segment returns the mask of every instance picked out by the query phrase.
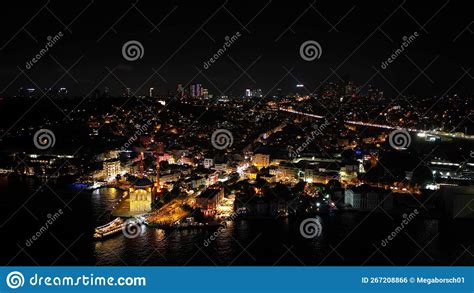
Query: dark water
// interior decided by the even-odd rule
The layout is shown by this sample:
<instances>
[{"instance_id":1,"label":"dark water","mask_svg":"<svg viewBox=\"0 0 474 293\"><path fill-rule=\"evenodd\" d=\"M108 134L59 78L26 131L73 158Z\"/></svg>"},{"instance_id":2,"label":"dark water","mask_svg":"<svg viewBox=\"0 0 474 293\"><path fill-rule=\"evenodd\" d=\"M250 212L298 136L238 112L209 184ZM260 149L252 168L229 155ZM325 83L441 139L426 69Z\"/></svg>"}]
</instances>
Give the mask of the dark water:
<instances>
[{"instance_id":1,"label":"dark water","mask_svg":"<svg viewBox=\"0 0 474 293\"><path fill-rule=\"evenodd\" d=\"M133 239L126 238L121 234L99 243L91 239L94 227L110 221L110 209L121 195L120 191L112 189L103 189L99 191L74 190L57 188L51 189L29 180L19 179L12 181L2 177L0 181L0 197L2 240L1 265L292 265L474 265L472 222L460 222L445 224L437 220L418 216L384 248L380 243L401 223L401 217L389 216L383 213L372 214L351 212L317 216L322 225L322 233L318 238L307 239L301 236L299 226L302 219L258 220L240 220L230 224L208 246L204 245L213 232L200 230L166 231L145 227L141 236ZM48 214L55 214L59 209L64 210L61 216L29 246L25 244L46 222Z\"/></svg>"}]
</instances>

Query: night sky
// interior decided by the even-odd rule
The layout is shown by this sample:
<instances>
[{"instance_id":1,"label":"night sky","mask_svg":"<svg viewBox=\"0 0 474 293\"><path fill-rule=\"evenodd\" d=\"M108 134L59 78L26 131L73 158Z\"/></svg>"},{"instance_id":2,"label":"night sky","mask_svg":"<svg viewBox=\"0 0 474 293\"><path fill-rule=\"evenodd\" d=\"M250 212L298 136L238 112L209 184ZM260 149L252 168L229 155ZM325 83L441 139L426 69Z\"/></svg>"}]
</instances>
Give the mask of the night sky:
<instances>
[{"instance_id":1,"label":"night sky","mask_svg":"<svg viewBox=\"0 0 474 293\"><path fill-rule=\"evenodd\" d=\"M71 96L78 96L90 93L97 86L102 91L107 85L112 95L120 95L126 85L139 95L146 94L151 86L159 93L175 91L177 83L200 83L212 93L242 95L246 88L262 88L264 93L274 94L277 88L282 88L284 92L294 91L296 83L304 83L310 93L323 82L339 82L351 80L359 84L371 83L391 96L399 93L426 96L452 94L472 95L472 72L467 72L472 66L473 39L472 10L466 1L406 1L403 5L398 1L267 1L98 1L78 1L36 1L6 1L0 12L1 39L0 62L0 96L16 95L19 87L67 87ZM299 54L299 45L308 40L316 40L322 46L322 56L314 61L304 61ZM124 60L121 50L124 43L131 40L138 40L144 47L144 58L132 62ZM408 36L418 31L419 37L386 69L381 69L381 64L401 45L403 36ZM26 63L45 46L48 36L55 36L59 31L65 35L30 69L25 69ZM242 35L208 70L202 67L224 44L226 36L231 36L238 32ZM423 74L419 72L431 63ZM67 75L65 70L74 64Z\"/></svg>"}]
</instances>

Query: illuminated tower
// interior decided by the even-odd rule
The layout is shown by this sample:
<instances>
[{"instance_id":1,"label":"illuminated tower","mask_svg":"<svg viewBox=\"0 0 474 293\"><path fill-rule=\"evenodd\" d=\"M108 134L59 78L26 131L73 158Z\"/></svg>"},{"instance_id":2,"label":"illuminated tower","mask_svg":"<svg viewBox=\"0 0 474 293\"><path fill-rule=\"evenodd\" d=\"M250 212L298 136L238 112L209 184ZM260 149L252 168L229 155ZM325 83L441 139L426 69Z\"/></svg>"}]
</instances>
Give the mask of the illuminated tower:
<instances>
[{"instance_id":1,"label":"illuminated tower","mask_svg":"<svg viewBox=\"0 0 474 293\"><path fill-rule=\"evenodd\" d=\"M142 151L140 154L141 158L140 165L140 177L143 178L144 176L144 154Z\"/></svg>"},{"instance_id":2,"label":"illuminated tower","mask_svg":"<svg viewBox=\"0 0 474 293\"><path fill-rule=\"evenodd\" d=\"M165 150L164 151L164 146L163 142L158 142L156 152L156 156L157 160L156 165L156 178L155 183L156 191L159 192L160 190L160 157L164 154Z\"/></svg>"}]
</instances>

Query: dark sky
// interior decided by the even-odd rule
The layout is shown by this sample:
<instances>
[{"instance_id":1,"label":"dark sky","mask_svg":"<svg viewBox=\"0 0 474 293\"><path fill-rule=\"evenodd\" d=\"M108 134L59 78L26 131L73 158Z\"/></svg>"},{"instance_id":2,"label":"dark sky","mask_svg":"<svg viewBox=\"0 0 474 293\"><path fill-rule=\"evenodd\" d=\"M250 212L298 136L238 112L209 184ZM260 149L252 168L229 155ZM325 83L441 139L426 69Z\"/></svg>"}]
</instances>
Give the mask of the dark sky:
<instances>
[{"instance_id":1,"label":"dark sky","mask_svg":"<svg viewBox=\"0 0 474 293\"><path fill-rule=\"evenodd\" d=\"M213 93L242 94L245 88L262 88L264 92L278 88L291 92L299 79L311 92L324 81L352 80L363 85L372 77L371 83L392 95L398 92L426 96L457 93L472 95L473 73L463 71L472 68L473 37L472 10L467 1L407 1L401 6L401 1L235 1L139 1L133 6L134 1L87 1L52 1L48 3L40 1L6 1L0 12L1 41L0 60L0 90L2 96L15 94L20 86L67 87L73 95L87 94L98 85L101 91L107 85L113 94L121 94L124 84L140 94L146 94L150 86L163 93L175 89L177 83L201 83ZM138 40L144 46L144 57L136 61L126 61L121 54L122 45L129 40ZM308 40L316 40L322 47L322 57L313 61L304 61L299 54L299 45ZM417 31L420 36L385 70L381 68L381 62L387 59L401 45L403 36L408 36ZM202 65L224 44L226 36L233 36L237 31L243 35L207 70ZM45 45L48 36L53 36L60 31L65 35L30 69L25 69L26 62L32 59ZM66 75L64 71L78 60L77 64ZM419 72L432 63L423 74ZM245 75L241 70L250 67Z\"/></svg>"}]
</instances>

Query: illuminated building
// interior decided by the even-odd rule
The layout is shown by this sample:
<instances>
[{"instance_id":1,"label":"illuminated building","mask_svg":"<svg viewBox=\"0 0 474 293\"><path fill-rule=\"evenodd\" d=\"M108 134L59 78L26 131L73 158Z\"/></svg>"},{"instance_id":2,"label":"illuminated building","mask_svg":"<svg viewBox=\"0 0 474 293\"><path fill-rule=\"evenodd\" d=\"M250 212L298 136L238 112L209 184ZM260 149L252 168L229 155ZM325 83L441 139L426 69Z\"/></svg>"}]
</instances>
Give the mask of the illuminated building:
<instances>
[{"instance_id":1,"label":"illuminated building","mask_svg":"<svg viewBox=\"0 0 474 293\"><path fill-rule=\"evenodd\" d=\"M196 206L201 209L205 216L214 216L216 212L217 207L220 201L222 201L224 197L224 191L223 187L219 186L210 186L196 198Z\"/></svg>"},{"instance_id":2,"label":"illuminated building","mask_svg":"<svg viewBox=\"0 0 474 293\"><path fill-rule=\"evenodd\" d=\"M104 161L103 164L103 171L106 178L114 179L118 174L119 175L121 171L120 161L116 160L110 160L108 161Z\"/></svg>"},{"instance_id":3,"label":"illuminated building","mask_svg":"<svg viewBox=\"0 0 474 293\"><path fill-rule=\"evenodd\" d=\"M250 89L246 89L245 92L245 96L247 97L251 97L252 95L252 93Z\"/></svg>"},{"instance_id":4,"label":"illuminated building","mask_svg":"<svg viewBox=\"0 0 474 293\"><path fill-rule=\"evenodd\" d=\"M212 158L205 158L203 162L204 167L207 168L211 168L213 166L214 162Z\"/></svg>"},{"instance_id":5,"label":"illuminated building","mask_svg":"<svg viewBox=\"0 0 474 293\"><path fill-rule=\"evenodd\" d=\"M152 199L152 187L153 185L151 181L146 178L139 178L135 183L129 190L130 210L131 213L145 213L151 211Z\"/></svg>"},{"instance_id":6,"label":"illuminated building","mask_svg":"<svg viewBox=\"0 0 474 293\"><path fill-rule=\"evenodd\" d=\"M246 89L245 94L246 97L261 97L259 98L263 97L263 94L261 89L257 89L253 90L249 89Z\"/></svg>"},{"instance_id":7,"label":"illuminated building","mask_svg":"<svg viewBox=\"0 0 474 293\"><path fill-rule=\"evenodd\" d=\"M209 98L209 94L208 89L204 88L203 88L201 90L201 96L206 99Z\"/></svg>"},{"instance_id":8,"label":"illuminated building","mask_svg":"<svg viewBox=\"0 0 474 293\"><path fill-rule=\"evenodd\" d=\"M259 169L263 167L268 167L270 164L270 155L262 154L256 154L253 159L253 164L259 168Z\"/></svg>"},{"instance_id":9,"label":"illuminated building","mask_svg":"<svg viewBox=\"0 0 474 293\"><path fill-rule=\"evenodd\" d=\"M193 84L191 85L190 86L190 91L191 97L199 97L203 94L201 93L202 85L200 84Z\"/></svg>"},{"instance_id":10,"label":"illuminated building","mask_svg":"<svg viewBox=\"0 0 474 293\"><path fill-rule=\"evenodd\" d=\"M244 175L247 176L245 177L251 180L255 180L257 178L258 170L255 166L252 166L250 167L244 171Z\"/></svg>"}]
</instances>

